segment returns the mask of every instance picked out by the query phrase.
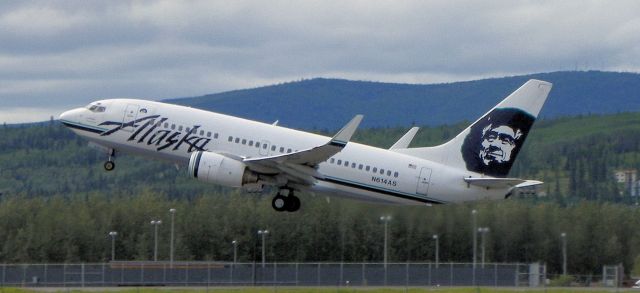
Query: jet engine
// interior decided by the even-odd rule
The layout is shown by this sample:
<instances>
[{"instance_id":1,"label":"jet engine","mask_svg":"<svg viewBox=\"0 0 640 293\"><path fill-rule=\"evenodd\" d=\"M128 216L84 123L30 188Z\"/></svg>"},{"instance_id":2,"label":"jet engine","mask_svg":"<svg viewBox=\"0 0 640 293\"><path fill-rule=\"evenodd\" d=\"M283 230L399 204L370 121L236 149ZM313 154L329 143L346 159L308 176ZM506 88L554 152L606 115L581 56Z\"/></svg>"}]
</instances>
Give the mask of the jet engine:
<instances>
[{"instance_id":1,"label":"jet engine","mask_svg":"<svg viewBox=\"0 0 640 293\"><path fill-rule=\"evenodd\" d=\"M212 152L196 151L190 156L188 172L190 176L197 178L198 180L212 183L228 187L241 187L248 184L256 183L259 179L257 174L249 170L243 162Z\"/></svg>"}]
</instances>

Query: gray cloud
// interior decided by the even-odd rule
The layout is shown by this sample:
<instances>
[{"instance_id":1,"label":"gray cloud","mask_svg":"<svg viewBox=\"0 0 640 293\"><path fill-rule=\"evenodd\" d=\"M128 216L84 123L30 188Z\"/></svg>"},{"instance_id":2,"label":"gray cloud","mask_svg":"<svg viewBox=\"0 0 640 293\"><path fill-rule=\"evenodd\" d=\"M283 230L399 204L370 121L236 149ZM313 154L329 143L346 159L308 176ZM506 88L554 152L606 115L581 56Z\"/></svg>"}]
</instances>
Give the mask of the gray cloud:
<instances>
[{"instance_id":1,"label":"gray cloud","mask_svg":"<svg viewBox=\"0 0 640 293\"><path fill-rule=\"evenodd\" d=\"M85 104L93 99L120 96L158 98L196 95L318 76L400 82L427 83L556 70L591 69L637 71L640 67L640 17L640 1L341 1L142 1L128 2L106 1L14 2L0 3L0 107L43 108L44 104L56 108ZM0 122L10 119L0 116Z\"/></svg>"}]
</instances>

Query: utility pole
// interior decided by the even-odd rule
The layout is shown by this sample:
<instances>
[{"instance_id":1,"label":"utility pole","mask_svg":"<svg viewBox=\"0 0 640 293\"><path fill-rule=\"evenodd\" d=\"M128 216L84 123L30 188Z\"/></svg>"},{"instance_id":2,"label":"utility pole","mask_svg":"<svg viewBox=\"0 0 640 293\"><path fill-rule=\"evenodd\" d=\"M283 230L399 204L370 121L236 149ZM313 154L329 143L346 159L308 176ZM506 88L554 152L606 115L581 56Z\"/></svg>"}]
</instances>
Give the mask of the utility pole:
<instances>
[{"instance_id":1,"label":"utility pole","mask_svg":"<svg viewBox=\"0 0 640 293\"><path fill-rule=\"evenodd\" d=\"M473 266L474 270L476 268L477 258L476 254L477 252L477 210L474 209L471 211L473 224L472 230L473 238Z\"/></svg>"},{"instance_id":2,"label":"utility pole","mask_svg":"<svg viewBox=\"0 0 640 293\"><path fill-rule=\"evenodd\" d=\"M154 227L154 261L157 261L158 255L158 226L163 223L162 222L161 220L153 220L150 222Z\"/></svg>"}]
</instances>

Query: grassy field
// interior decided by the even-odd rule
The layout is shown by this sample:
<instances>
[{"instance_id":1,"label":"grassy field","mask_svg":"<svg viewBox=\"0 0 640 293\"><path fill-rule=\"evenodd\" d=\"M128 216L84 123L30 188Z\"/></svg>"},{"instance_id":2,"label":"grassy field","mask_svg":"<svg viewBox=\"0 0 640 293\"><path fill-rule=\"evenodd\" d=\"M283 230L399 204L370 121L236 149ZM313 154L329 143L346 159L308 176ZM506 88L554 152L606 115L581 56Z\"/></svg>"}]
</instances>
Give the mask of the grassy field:
<instances>
[{"instance_id":1,"label":"grassy field","mask_svg":"<svg viewBox=\"0 0 640 293\"><path fill-rule=\"evenodd\" d=\"M114 288L39 288L33 289L11 288L0 288L0 293L24 293L47 292L107 292L130 293L159 293L172 292L189 293L212 292L256 293L271 293L275 292L292 293L346 293L355 292L378 293L420 293L425 292L448 293L523 293L531 292L560 293L588 292L593 293L616 292L628 292L639 291L625 288L623 289L564 288L538 288L534 289L526 288L498 289L500 288L368 288L364 287L356 288L288 288L266 287L262 288L214 287L209 288Z\"/></svg>"}]
</instances>

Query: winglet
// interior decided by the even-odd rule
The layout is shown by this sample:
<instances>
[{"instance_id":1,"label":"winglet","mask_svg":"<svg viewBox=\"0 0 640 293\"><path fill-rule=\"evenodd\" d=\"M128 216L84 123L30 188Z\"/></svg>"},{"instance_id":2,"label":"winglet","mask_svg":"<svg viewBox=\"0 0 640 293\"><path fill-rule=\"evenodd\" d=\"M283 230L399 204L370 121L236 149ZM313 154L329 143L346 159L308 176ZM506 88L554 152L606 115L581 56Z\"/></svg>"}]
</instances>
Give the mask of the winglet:
<instances>
[{"instance_id":1,"label":"winglet","mask_svg":"<svg viewBox=\"0 0 640 293\"><path fill-rule=\"evenodd\" d=\"M395 143L388 149L391 150L404 148L408 148L409 145L413 139L419 129L419 127L413 127L405 134Z\"/></svg>"},{"instance_id":2,"label":"winglet","mask_svg":"<svg viewBox=\"0 0 640 293\"><path fill-rule=\"evenodd\" d=\"M363 118L363 115L357 115L340 130L331 140L329 144L337 146L344 147L351 138Z\"/></svg>"}]
</instances>

